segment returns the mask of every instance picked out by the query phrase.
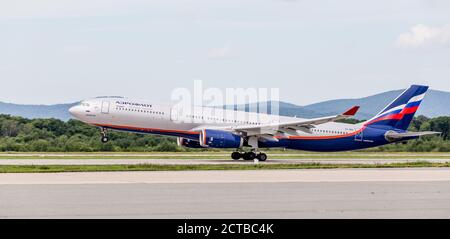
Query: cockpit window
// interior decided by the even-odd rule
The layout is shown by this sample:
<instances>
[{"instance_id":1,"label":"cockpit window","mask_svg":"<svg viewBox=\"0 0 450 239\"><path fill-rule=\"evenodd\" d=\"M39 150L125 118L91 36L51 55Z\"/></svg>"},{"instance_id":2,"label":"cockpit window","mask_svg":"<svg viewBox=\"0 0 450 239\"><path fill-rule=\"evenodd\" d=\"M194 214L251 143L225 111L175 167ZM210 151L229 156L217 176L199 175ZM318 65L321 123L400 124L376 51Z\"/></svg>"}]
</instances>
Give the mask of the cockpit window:
<instances>
[{"instance_id":1,"label":"cockpit window","mask_svg":"<svg viewBox=\"0 0 450 239\"><path fill-rule=\"evenodd\" d=\"M81 102L80 105L82 106L89 107L90 105L90 104L85 102Z\"/></svg>"}]
</instances>

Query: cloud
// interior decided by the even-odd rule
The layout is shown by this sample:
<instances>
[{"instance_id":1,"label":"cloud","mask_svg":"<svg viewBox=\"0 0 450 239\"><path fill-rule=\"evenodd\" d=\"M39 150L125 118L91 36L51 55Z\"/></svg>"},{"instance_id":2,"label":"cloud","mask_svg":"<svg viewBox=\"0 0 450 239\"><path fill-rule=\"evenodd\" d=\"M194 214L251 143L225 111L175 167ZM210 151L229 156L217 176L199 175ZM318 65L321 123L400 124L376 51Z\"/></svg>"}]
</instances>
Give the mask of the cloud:
<instances>
[{"instance_id":1,"label":"cloud","mask_svg":"<svg viewBox=\"0 0 450 239\"><path fill-rule=\"evenodd\" d=\"M428 26L423 24L419 24L412 27L409 32L403 33L398 37L396 42L396 46L404 48L418 47L430 45L437 45L435 44L444 45L450 43L450 24L445 25L441 27L436 27Z\"/></svg>"},{"instance_id":2,"label":"cloud","mask_svg":"<svg viewBox=\"0 0 450 239\"><path fill-rule=\"evenodd\" d=\"M227 43L222 47L216 48L212 48L208 50L208 58L213 59L222 59L227 58L231 56L233 52L231 45Z\"/></svg>"}]
</instances>

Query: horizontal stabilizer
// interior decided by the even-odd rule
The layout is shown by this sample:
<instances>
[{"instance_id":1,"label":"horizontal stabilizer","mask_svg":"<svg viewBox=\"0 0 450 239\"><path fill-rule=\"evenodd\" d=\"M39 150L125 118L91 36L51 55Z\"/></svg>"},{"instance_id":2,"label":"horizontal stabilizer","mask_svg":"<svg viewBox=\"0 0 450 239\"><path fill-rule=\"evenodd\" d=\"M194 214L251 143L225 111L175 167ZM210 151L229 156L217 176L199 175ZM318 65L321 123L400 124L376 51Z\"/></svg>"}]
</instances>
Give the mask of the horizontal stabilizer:
<instances>
[{"instance_id":1,"label":"horizontal stabilizer","mask_svg":"<svg viewBox=\"0 0 450 239\"><path fill-rule=\"evenodd\" d=\"M428 131L416 132L409 132L399 133L391 131L390 131L385 134L386 138L398 140L400 139L412 137L416 137L428 135L441 134L441 132Z\"/></svg>"}]
</instances>

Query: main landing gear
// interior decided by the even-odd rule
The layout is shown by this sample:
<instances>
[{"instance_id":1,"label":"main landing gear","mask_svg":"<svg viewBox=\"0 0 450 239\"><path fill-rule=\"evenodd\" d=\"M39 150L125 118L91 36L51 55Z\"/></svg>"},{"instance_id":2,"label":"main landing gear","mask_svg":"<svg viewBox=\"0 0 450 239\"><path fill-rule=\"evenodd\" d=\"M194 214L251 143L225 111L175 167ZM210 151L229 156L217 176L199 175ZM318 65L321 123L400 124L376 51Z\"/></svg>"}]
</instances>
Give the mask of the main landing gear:
<instances>
[{"instance_id":1,"label":"main landing gear","mask_svg":"<svg viewBox=\"0 0 450 239\"><path fill-rule=\"evenodd\" d=\"M109 139L107 135L107 130L105 128L101 128L101 136L102 134L101 141L102 143L106 143L110 140Z\"/></svg>"},{"instance_id":2,"label":"main landing gear","mask_svg":"<svg viewBox=\"0 0 450 239\"><path fill-rule=\"evenodd\" d=\"M245 160L252 160L256 159L260 161L265 161L267 160L267 156L265 153L259 152L258 145L258 138L254 136L250 136L247 140L246 146L251 147L251 151L247 152L244 152L242 148L238 148L236 151L231 154L231 158L234 160L244 159Z\"/></svg>"},{"instance_id":3,"label":"main landing gear","mask_svg":"<svg viewBox=\"0 0 450 239\"><path fill-rule=\"evenodd\" d=\"M267 160L267 156L265 153L259 152L257 153L253 151L247 152L240 152L236 151L231 154L231 158L234 160L238 160L242 158L244 160L254 160L255 158L259 160L260 161L265 161Z\"/></svg>"}]
</instances>

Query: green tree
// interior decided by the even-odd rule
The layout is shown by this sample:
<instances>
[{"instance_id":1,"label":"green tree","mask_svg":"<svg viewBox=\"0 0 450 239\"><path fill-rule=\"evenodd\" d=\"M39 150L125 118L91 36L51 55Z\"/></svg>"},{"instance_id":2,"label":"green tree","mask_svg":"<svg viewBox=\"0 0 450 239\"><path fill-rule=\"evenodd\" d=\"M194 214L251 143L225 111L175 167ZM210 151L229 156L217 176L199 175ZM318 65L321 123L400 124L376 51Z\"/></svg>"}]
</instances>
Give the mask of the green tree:
<instances>
[{"instance_id":1,"label":"green tree","mask_svg":"<svg viewBox=\"0 0 450 239\"><path fill-rule=\"evenodd\" d=\"M430 130L435 131L441 132L441 137L445 140L449 140L450 122L450 117L436 117L438 118L434 118L429 121L430 129Z\"/></svg>"},{"instance_id":2,"label":"green tree","mask_svg":"<svg viewBox=\"0 0 450 239\"><path fill-rule=\"evenodd\" d=\"M114 131L110 131L109 134L111 140L105 144L100 142L100 132L97 127L91 126L76 120L70 120L66 122L54 119L28 119L6 115L0 115L0 151L36 151L81 152L104 151L192 151L196 149L181 148L176 145L176 138L156 135L140 134ZM442 136L431 136L405 142L387 145L371 149L365 149L369 151L429 151L450 152L450 117L439 117L430 119L423 116L419 116L414 118L410 126L409 130L417 131L429 130L442 132ZM358 123L362 121L350 119L346 119L342 122L351 123ZM201 151L213 149L198 149Z\"/></svg>"},{"instance_id":3,"label":"green tree","mask_svg":"<svg viewBox=\"0 0 450 239\"><path fill-rule=\"evenodd\" d=\"M1 122L1 134L2 136L13 137L17 136L17 135L19 132L20 131L19 122L16 121L11 119L6 119Z\"/></svg>"}]
</instances>

